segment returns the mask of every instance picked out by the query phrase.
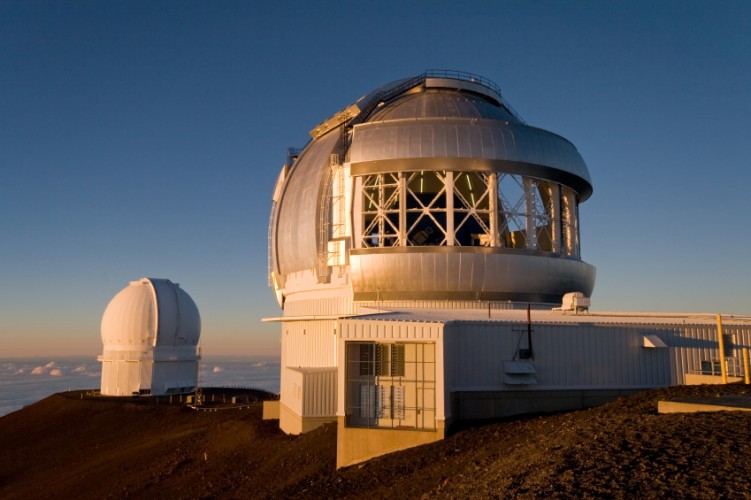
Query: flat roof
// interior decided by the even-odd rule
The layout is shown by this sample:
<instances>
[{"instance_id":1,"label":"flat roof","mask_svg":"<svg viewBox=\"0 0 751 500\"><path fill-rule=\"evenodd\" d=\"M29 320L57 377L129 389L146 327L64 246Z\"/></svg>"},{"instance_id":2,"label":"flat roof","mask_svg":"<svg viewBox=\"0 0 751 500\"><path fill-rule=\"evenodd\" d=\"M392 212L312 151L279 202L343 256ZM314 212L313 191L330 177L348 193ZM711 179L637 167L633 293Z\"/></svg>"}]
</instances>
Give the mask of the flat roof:
<instances>
[{"instance_id":1,"label":"flat roof","mask_svg":"<svg viewBox=\"0 0 751 500\"><path fill-rule=\"evenodd\" d=\"M589 324L630 325L673 325L678 324L716 326L717 314L711 313L608 312L595 311L578 313L547 310L531 309L531 323L542 324ZM347 319L357 321L388 321L434 323L471 322L492 322L527 323L527 309L504 310L475 308L466 309L393 308L388 307L368 315L356 316ZM722 314L722 324L729 326L751 326L751 316L732 315Z\"/></svg>"}]
</instances>

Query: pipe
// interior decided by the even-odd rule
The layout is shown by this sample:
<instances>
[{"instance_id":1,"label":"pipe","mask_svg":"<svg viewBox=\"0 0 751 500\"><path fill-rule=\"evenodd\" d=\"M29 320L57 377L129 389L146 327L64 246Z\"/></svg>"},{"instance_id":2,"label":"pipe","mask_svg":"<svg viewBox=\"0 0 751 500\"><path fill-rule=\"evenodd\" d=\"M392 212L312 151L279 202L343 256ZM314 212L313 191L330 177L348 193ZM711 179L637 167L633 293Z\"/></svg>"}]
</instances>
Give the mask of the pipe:
<instances>
[{"instance_id":1,"label":"pipe","mask_svg":"<svg viewBox=\"0 0 751 500\"><path fill-rule=\"evenodd\" d=\"M723 335L721 314L717 314L716 319L717 317L718 340L719 348L720 365L721 371L722 383L727 385L727 369L725 357L724 340Z\"/></svg>"},{"instance_id":2,"label":"pipe","mask_svg":"<svg viewBox=\"0 0 751 500\"><path fill-rule=\"evenodd\" d=\"M744 369L744 383L747 385L751 384L751 373L749 373L749 349L746 347L742 348L742 353Z\"/></svg>"},{"instance_id":3,"label":"pipe","mask_svg":"<svg viewBox=\"0 0 751 500\"><path fill-rule=\"evenodd\" d=\"M531 311L531 306L532 305L528 304L527 311L527 328L528 350L528 358L534 359L532 344L532 334Z\"/></svg>"}]
</instances>

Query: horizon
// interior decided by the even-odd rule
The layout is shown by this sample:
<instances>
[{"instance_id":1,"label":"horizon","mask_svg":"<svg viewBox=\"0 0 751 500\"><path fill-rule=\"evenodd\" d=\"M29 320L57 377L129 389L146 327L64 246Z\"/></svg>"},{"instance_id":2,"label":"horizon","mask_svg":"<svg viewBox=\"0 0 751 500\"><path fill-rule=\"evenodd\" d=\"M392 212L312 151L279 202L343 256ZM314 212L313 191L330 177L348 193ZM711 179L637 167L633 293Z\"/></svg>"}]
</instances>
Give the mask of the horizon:
<instances>
[{"instance_id":1,"label":"horizon","mask_svg":"<svg viewBox=\"0 0 751 500\"><path fill-rule=\"evenodd\" d=\"M700 2L621 2L533 3L474 1L464 6L442 0L407 3L264 3L152 2L112 3L0 2L1 75L0 168L3 248L0 252L0 353L5 357L97 356L103 352L99 325L108 302L131 281L145 276L171 279L193 297L201 314L203 356L279 356L279 326L260 319L282 315L266 280L268 224L273 187L289 146L303 147L314 127L380 85L434 68L468 71L498 83L505 98L527 122L567 138L580 150L592 177L594 194L580 206L582 258L597 268L592 311L681 312L751 316L748 216L751 206L748 195L751 117L751 2L731 1L717 5Z\"/></svg>"}]
</instances>

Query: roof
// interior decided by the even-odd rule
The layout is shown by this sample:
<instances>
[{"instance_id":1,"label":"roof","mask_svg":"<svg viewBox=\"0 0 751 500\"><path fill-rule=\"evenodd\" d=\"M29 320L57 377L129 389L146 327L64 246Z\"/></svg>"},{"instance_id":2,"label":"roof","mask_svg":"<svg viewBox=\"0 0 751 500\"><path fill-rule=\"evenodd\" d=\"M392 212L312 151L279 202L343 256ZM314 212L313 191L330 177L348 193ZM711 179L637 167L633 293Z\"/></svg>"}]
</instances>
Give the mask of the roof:
<instances>
[{"instance_id":1,"label":"roof","mask_svg":"<svg viewBox=\"0 0 751 500\"><path fill-rule=\"evenodd\" d=\"M558 311L533 309L531 313L532 324L597 324L620 325L669 325L682 324L715 326L717 315L712 313L604 312L592 312L575 314ZM504 310L479 308L473 309L404 309L382 308L380 312L368 315L348 318L359 321L389 321L439 323L448 324L462 322L486 322L527 323L527 309ZM738 325L751 327L751 316L722 315L723 325Z\"/></svg>"},{"instance_id":2,"label":"roof","mask_svg":"<svg viewBox=\"0 0 751 500\"><path fill-rule=\"evenodd\" d=\"M118 293L108 304L101 321L101 337L106 349L138 349L145 347L197 345L200 336L201 322L197 306L190 296L176 284L167 279L142 278L132 282Z\"/></svg>"}]
</instances>

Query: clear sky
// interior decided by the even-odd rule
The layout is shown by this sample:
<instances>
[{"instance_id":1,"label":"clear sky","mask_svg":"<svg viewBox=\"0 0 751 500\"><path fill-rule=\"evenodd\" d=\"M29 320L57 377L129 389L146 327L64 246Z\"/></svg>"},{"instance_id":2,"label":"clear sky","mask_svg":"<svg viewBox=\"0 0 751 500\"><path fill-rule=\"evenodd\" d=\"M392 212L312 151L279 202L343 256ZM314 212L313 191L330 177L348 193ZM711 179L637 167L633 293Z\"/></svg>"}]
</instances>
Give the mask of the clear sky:
<instances>
[{"instance_id":1,"label":"clear sky","mask_svg":"<svg viewBox=\"0 0 751 500\"><path fill-rule=\"evenodd\" d=\"M0 1L0 355L98 354L100 319L109 300L130 281L145 276L173 279L195 298L203 319L202 343L207 354L277 354L278 325L260 323L260 318L281 314L267 285L267 228L273 185L289 146L304 146L311 128L377 86L430 69L468 70L495 81L527 123L561 134L575 144L589 166L595 193L580 209L583 259L597 267L593 310L683 311L751 314L751 2L452 1L290 2L289 1Z\"/></svg>"}]
</instances>

